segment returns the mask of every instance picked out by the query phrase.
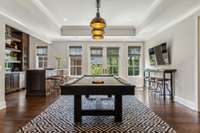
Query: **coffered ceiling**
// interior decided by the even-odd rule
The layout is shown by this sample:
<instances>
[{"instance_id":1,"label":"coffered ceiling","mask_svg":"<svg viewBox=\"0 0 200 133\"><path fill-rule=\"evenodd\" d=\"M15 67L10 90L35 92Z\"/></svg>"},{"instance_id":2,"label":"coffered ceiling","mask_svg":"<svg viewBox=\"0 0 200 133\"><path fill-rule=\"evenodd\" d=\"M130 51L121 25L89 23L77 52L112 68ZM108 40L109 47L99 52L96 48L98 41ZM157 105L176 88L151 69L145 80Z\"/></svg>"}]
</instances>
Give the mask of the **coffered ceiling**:
<instances>
[{"instance_id":1,"label":"coffered ceiling","mask_svg":"<svg viewBox=\"0 0 200 133\"><path fill-rule=\"evenodd\" d=\"M100 9L101 15L106 21L108 25L121 25L131 25L138 26L147 12L147 10L152 4L156 0L101 0L101 7ZM96 9L95 4L96 0L58 0L46 0L41 0L41 4L42 2L46 7L50 11L57 21L58 25L88 25L91 20L95 17L96 13Z\"/></svg>"},{"instance_id":2,"label":"coffered ceiling","mask_svg":"<svg viewBox=\"0 0 200 133\"><path fill-rule=\"evenodd\" d=\"M12 26L14 26L39 38L40 39L50 42L56 40L91 40L91 36L62 36L60 31L61 27L66 26L70 27L71 26L88 26L92 18L94 18L96 10L95 6L95 0L0 0L0 22L2 21ZM106 36L105 39L110 40L121 40L125 41L144 40L148 38L150 34L151 35L155 34L179 20L180 20L197 11L200 9L200 0L101 0L101 16L105 19L108 26L125 26L134 27L137 32L136 36L121 36L113 37Z\"/></svg>"}]
</instances>

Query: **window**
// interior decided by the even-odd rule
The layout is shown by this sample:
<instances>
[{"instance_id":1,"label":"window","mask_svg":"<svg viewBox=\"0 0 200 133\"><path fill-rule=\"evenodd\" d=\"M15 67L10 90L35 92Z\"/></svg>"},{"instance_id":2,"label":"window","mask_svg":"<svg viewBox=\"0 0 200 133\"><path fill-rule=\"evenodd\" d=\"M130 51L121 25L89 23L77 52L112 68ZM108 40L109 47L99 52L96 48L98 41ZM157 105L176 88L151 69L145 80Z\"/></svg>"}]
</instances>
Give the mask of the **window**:
<instances>
[{"instance_id":1,"label":"window","mask_svg":"<svg viewBox=\"0 0 200 133\"><path fill-rule=\"evenodd\" d=\"M72 75L77 76L82 74L82 48L80 47L70 47L69 54L70 52L70 64L69 62L70 66L70 75Z\"/></svg>"},{"instance_id":2,"label":"window","mask_svg":"<svg viewBox=\"0 0 200 133\"><path fill-rule=\"evenodd\" d=\"M128 75L131 76L136 76L140 75L140 60L141 54L140 56L141 48L139 47L129 47L128 50Z\"/></svg>"},{"instance_id":3,"label":"window","mask_svg":"<svg viewBox=\"0 0 200 133\"><path fill-rule=\"evenodd\" d=\"M103 48L98 47L100 48L94 47L96 48L91 48L91 74L94 75L102 75L103 73Z\"/></svg>"},{"instance_id":4,"label":"window","mask_svg":"<svg viewBox=\"0 0 200 133\"><path fill-rule=\"evenodd\" d=\"M36 63L37 61L36 66L38 68L47 68L48 54L48 47L46 46L38 46L37 49L37 53L36 60L37 60Z\"/></svg>"},{"instance_id":5,"label":"window","mask_svg":"<svg viewBox=\"0 0 200 133\"><path fill-rule=\"evenodd\" d=\"M118 75L119 67L119 48L107 48L107 68L108 74L114 75Z\"/></svg>"}]
</instances>

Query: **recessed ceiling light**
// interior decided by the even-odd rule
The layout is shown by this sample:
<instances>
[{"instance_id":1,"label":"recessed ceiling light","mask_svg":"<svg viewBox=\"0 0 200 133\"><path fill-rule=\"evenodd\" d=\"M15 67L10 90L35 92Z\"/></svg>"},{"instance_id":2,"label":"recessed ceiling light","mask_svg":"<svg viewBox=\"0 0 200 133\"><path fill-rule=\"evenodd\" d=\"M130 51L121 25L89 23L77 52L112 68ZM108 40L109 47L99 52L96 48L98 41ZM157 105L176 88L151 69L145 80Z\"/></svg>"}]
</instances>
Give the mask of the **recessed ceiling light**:
<instances>
[{"instance_id":1,"label":"recessed ceiling light","mask_svg":"<svg viewBox=\"0 0 200 133\"><path fill-rule=\"evenodd\" d=\"M67 22L69 20L66 18L64 18L64 22Z\"/></svg>"}]
</instances>

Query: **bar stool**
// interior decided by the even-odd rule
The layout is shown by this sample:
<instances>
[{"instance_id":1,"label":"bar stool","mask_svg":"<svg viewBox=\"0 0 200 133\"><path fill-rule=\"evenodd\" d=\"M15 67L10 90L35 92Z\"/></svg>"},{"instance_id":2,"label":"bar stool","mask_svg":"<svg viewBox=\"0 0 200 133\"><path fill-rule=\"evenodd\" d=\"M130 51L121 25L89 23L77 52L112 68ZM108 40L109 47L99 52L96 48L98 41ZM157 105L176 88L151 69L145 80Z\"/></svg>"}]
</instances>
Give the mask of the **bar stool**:
<instances>
[{"instance_id":1,"label":"bar stool","mask_svg":"<svg viewBox=\"0 0 200 133\"><path fill-rule=\"evenodd\" d=\"M149 80L149 86L150 84L149 88L148 86L149 90L153 90L154 91L155 90L157 85L156 81L156 77L150 77Z\"/></svg>"},{"instance_id":2,"label":"bar stool","mask_svg":"<svg viewBox=\"0 0 200 133\"><path fill-rule=\"evenodd\" d=\"M169 95L171 94L171 88L169 88L169 85L170 79L165 79L165 83L163 80L163 78L157 78L156 80L157 86L154 92L159 94L159 95L163 96L166 95L164 96ZM165 85L165 88L166 90L164 94L164 86L162 85Z\"/></svg>"}]
</instances>

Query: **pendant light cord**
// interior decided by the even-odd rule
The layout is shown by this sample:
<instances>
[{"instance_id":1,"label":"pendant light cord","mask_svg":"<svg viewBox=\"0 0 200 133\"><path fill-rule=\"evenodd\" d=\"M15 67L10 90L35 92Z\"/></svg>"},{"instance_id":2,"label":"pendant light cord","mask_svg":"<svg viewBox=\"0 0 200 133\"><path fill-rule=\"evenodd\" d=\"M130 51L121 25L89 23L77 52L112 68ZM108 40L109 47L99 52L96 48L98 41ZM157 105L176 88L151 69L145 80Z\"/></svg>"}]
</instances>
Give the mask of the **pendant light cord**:
<instances>
[{"instance_id":1,"label":"pendant light cord","mask_svg":"<svg viewBox=\"0 0 200 133\"><path fill-rule=\"evenodd\" d=\"M98 11L101 5L100 4L100 0L96 0L97 4L96 2L97 6L96 4L97 8Z\"/></svg>"},{"instance_id":2,"label":"pendant light cord","mask_svg":"<svg viewBox=\"0 0 200 133\"><path fill-rule=\"evenodd\" d=\"M100 18L100 0L96 0L97 11L96 16L98 18Z\"/></svg>"}]
</instances>

